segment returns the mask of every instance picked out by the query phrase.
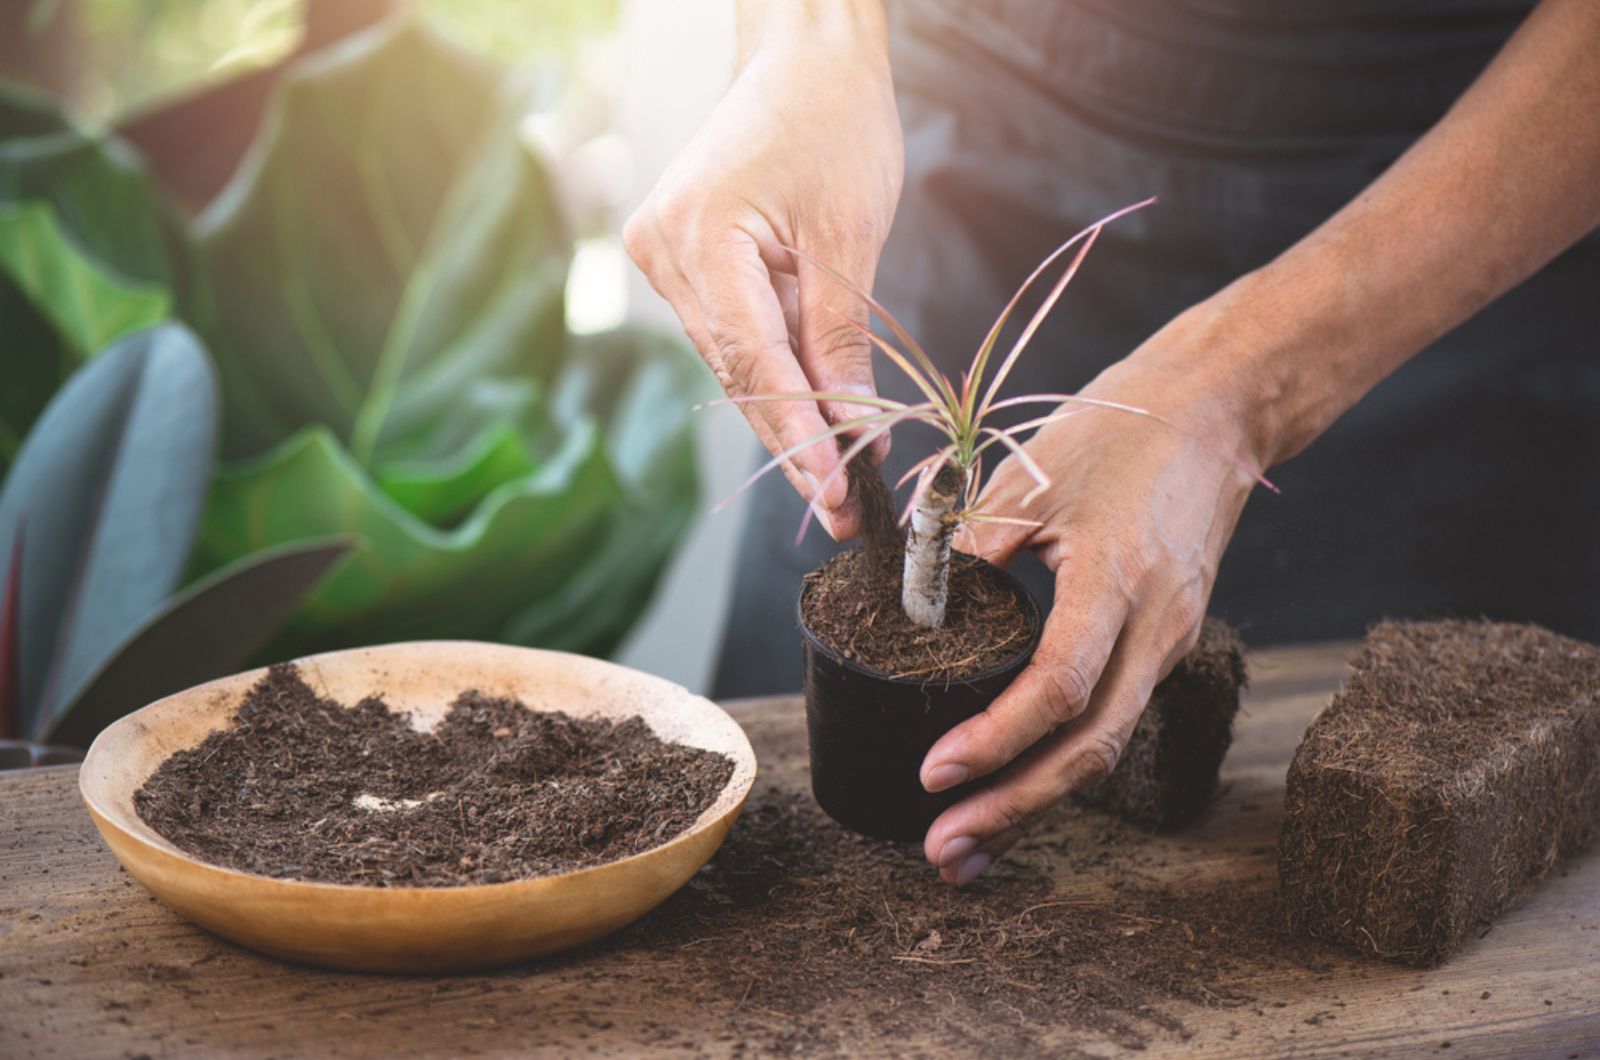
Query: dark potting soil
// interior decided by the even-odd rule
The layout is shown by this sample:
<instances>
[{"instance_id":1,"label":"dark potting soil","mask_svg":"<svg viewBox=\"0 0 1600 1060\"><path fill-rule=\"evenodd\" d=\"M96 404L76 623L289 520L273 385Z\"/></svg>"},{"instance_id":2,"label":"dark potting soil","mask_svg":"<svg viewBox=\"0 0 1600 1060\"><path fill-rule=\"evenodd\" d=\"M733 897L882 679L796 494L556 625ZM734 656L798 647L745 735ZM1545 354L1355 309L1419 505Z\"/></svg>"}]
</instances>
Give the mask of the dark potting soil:
<instances>
[{"instance_id":1,"label":"dark potting soil","mask_svg":"<svg viewBox=\"0 0 1600 1060\"><path fill-rule=\"evenodd\" d=\"M804 775L780 768L762 777L730 839L707 867L659 909L599 948L638 955L629 963L628 986L706 1006L735 1004L727 1026L736 1051L854 1055L867 1027L874 1042L901 1038L909 1055L1084 1056L1075 1046L1108 1040L1128 1050L1189 1038L1188 1018L1200 1008L1262 1015L1250 984L1304 968L1331 969L1330 953L1286 932L1269 882L1193 880L1179 889L1154 881L1166 871L1142 833L1105 816L1064 805L1048 814L1010 855L971 886L958 890L941 883L916 844L887 843L856 835L831 822L801 789Z\"/></svg>"},{"instance_id":2,"label":"dark potting soil","mask_svg":"<svg viewBox=\"0 0 1600 1060\"><path fill-rule=\"evenodd\" d=\"M1304 734L1288 773L1278 864L1287 915L1294 928L1384 958L1425 966L1441 962L1566 858L1600 835L1600 649L1532 626L1447 621L1379 624L1370 631L1347 684Z\"/></svg>"},{"instance_id":3,"label":"dark potting soil","mask_svg":"<svg viewBox=\"0 0 1600 1060\"><path fill-rule=\"evenodd\" d=\"M1247 680L1242 643L1236 632L1218 619L1207 618L1196 646L1157 686L1113 773L1106 781L1075 796L1081 802L1114 813L1135 824L1154 830L1181 828L1194 822L1205 813L1217 788L1221 766L1232 739L1232 727Z\"/></svg>"},{"instance_id":4,"label":"dark potting soil","mask_svg":"<svg viewBox=\"0 0 1600 1060\"><path fill-rule=\"evenodd\" d=\"M1018 590L987 564L959 552L952 554L945 623L933 630L911 621L900 604L905 533L897 524L893 501L878 472L857 459L849 466L850 492L862 514L861 548L839 554L806 576L802 592L802 618L807 628L824 644L847 659L895 677L937 681L960 680L1009 661L1025 648L1033 632L1032 613Z\"/></svg>"},{"instance_id":5,"label":"dark potting soil","mask_svg":"<svg viewBox=\"0 0 1600 1060\"><path fill-rule=\"evenodd\" d=\"M520 702L464 691L432 732L420 732L375 696L348 708L314 693L291 664L274 667L243 699L230 726L166 760L135 794L135 808L145 822L180 848L209 863L277 878L381 886L452 886L493 883L546 875L611 861L658 846L689 828L718 795L734 769L726 755L662 741L637 717L618 722L531 710Z\"/></svg>"}]
</instances>

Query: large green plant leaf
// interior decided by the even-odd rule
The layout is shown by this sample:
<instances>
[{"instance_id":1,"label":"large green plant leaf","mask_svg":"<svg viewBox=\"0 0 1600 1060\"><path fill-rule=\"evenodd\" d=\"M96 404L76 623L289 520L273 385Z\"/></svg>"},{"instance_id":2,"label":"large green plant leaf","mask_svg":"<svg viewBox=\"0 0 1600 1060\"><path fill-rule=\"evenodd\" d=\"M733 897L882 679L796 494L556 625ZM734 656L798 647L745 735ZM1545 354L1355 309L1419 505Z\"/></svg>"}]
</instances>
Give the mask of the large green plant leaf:
<instances>
[{"instance_id":1,"label":"large green plant leaf","mask_svg":"<svg viewBox=\"0 0 1600 1060\"><path fill-rule=\"evenodd\" d=\"M497 486L458 527L442 531L422 521L385 495L325 427L309 427L256 461L222 472L216 481L195 556L202 566L284 542L342 532L363 542L351 559L314 594L275 649L278 654L419 637L497 638L507 618L528 600L554 592L591 553L621 495L594 430L576 431L534 474Z\"/></svg>"},{"instance_id":2,"label":"large green plant leaf","mask_svg":"<svg viewBox=\"0 0 1600 1060\"><path fill-rule=\"evenodd\" d=\"M102 266L126 279L164 286L174 282L174 256L182 247L182 237L168 203L158 194L138 158L119 140L73 131L0 142L0 202L48 201L78 250Z\"/></svg>"},{"instance_id":3,"label":"large green plant leaf","mask_svg":"<svg viewBox=\"0 0 1600 1060\"><path fill-rule=\"evenodd\" d=\"M257 453L309 425L324 424L367 466L376 466L391 445L413 454L472 386L487 378L526 379L547 376L560 353L567 242L546 177L517 135L518 108L504 93L501 73L443 42L416 19L400 18L292 68L280 84L251 157L197 225L198 252L204 278L188 308L218 359L226 398L230 454Z\"/></svg>"},{"instance_id":4,"label":"large green plant leaf","mask_svg":"<svg viewBox=\"0 0 1600 1060\"><path fill-rule=\"evenodd\" d=\"M173 258L184 244L172 222L171 212L154 190L141 164L122 142L78 131L48 100L0 86L0 333L5 334L4 386L0 388L0 472L9 464L32 422L72 370L114 338L167 317Z\"/></svg>"},{"instance_id":5,"label":"large green plant leaf","mask_svg":"<svg viewBox=\"0 0 1600 1060\"><path fill-rule=\"evenodd\" d=\"M232 565L185 589L125 640L44 725L41 738L55 744L86 747L102 729L130 711L162 697L238 669L339 560L351 552L352 542L339 540L311 542L262 551Z\"/></svg>"},{"instance_id":6,"label":"large green plant leaf","mask_svg":"<svg viewBox=\"0 0 1600 1060\"><path fill-rule=\"evenodd\" d=\"M11 82L0 82L0 142L52 134L68 131L71 127L64 113L46 96L23 85Z\"/></svg>"},{"instance_id":7,"label":"large green plant leaf","mask_svg":"<svg viewBox=\"0 0 1600 1060\"><path fill-rule=\"evenodd\" d=\"M698 493L691 415L694 403L710 395L709 375L679 340L645 329L629 327L598 335L576 337L567 369L555 383L550 410L558 423L570 423L580 417L596 417L605 424L607 453L627 497L587 560L569 576L561 590L544 599L529 601L501 633L504 640L603 655L614 649L648 603L670 556L694 517Z\"/></svg>"},{"instance_id":8,"label":"large green plant leaf","mask_svg":"<svg viewBox=\"0 0 1600 1060\"><path fill-rule=\"evenodd\" d=\"M26 440L0 494L0 555L9 555L18 536L23 538L17 636L22 730L33 732L127 635L161 605L181 577L205 496L214 458L217 398L211 364L193 335L179 325L165 324L125 337L80 369L49 404Z\"/></svg>"},{"instance_id":9,"label":"large green plant leaf","mask_svg":"<svg viewBox=\"0 0 1600 1060\"><path fill-rule=\"evenodd\" d=\"M196 553L202 569L262 547L329 533L346 534L363 542L350 562L323 584L271 652L284 656L329 647L420 637L477 637L605 654L635 621L692 513L696 494L689 409L704 389L703 371L674 342L631 331L577 340L569 364L551 385L542 423L522 432L491 425L455 459L392 466L381 488L325 428L309 428L261 458L223 471L215 486Z\"/></svg>"},{"instance_id":10,"label":"large green plant leaf","mask_svg":"<svg viewBox=\"0 0 1600 1060\"><path fill-rule=\"evenodd\" d=\"M457 524L500 483L527 477L538 468L520 432L512 424L501 422L490 426L480 437L448 458L392 463L379 474L379 483L384 493L418 518L438 527Z\"/></svg>"},{"instance_id":11,"label":"large green plant leaf","mask_svg":"<svg viewBox=\"0 0 1600 1060\"><path fill-rule=\"evenodd\" d=\"M0 203L0 271L48 322L74 360L72 367L125 333L158 323L167 316L171 302L167 291L159 285L127 280L77 249L59 223L53 207L44 199L12 204Z\"/></svg>"},{"instance_id":12,"label":"large green plant leaf","mask_svg":"<svg viewBox=\"0 0 1600 1060\"><path fill-rule=\"evenodd\" d=\"M17 204L0 203L0 327L5 330L4 386L0 388L0 474L15 457L26 432L62 381L93 353L121 335L165 319L170 303L164 288L122 280L76 248L62 230L48 201L35 200Z\"/></svg>"}]
</instances>

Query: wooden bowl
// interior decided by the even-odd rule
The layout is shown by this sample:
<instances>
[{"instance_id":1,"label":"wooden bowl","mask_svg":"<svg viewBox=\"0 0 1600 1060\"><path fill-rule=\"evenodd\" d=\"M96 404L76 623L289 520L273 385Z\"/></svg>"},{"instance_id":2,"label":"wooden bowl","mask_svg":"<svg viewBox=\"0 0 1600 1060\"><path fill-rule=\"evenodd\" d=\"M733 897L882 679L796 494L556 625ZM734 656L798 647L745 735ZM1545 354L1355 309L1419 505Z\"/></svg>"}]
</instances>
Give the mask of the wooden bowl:
<instances>
[{"instance_id":1,"label":"wooden bowl","mask_svg":"<svg viewBox=\"0 0 1600 1060\"><path fill-rule=\"evenodd\" d=\"M374 692L421 723L441 718L462 689L519 698L535 709L619 719L637 714L663 739L727 754L736 764L730 780L692 828L657 848L599 866L513 882L453 887L372 887L283 880L217 867L186 854L149 827L135 812L133 794L166 758L225 726L248 689L266 672L257 670L209 682L150 704L114 723L95 740L80 771L80 791L106 843L129 873L175 911L218 935L273 956L329 967L363 971L440 973L507 964L568 949L616 930L643 915L683 885L717 850L733 825L755 778L755 756L740 726L716 705L666 680L594 659L564 653L473 642L413 642L328 653L297 660L304 678L314 689L346 705Z\"/></svg>"}]
</instances>

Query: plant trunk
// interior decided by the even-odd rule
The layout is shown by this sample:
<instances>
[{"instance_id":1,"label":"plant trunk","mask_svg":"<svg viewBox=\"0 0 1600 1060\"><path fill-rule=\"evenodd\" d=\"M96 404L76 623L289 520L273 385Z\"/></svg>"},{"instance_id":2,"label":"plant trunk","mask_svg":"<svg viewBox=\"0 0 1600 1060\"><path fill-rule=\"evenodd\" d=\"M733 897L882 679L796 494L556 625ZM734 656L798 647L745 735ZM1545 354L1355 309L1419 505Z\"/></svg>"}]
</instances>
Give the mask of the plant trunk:
<instances>
[{"instance_id":1,"label":"plant trunk","mask_svg":"<svg viewBox=\"0 0 1600 1060\"><path fill-rule=\"evenodd\" d=\"M957 505L965 487L965 471L952 464L946 464L933 479L913 510L907 535L903 574L902 607L912 620L927 628L937 628L943 624L948 592L951 542L956 525Z\"/></svg>"}]
</instances>

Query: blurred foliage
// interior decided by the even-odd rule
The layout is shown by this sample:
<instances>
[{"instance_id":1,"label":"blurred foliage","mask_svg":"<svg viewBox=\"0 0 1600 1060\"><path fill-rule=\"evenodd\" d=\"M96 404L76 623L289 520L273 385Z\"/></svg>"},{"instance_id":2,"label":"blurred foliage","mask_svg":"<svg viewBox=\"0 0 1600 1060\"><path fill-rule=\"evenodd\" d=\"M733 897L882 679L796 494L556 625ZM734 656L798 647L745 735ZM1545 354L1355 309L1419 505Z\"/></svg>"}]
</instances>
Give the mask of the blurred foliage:
<instances>
[{"instance_id":1,"label":"blurred foliage","mask_svg":"<svg viewBox=\"0 0 1600 1060\"><path fill-rule=\"evenodd\" d=\"M228 401L228 453L254 453L311 423L326 424L363 465L380 466L398 446L411 456L440 457L463 440L448 434L433 445L431 437L483 379L546 379L562 353L564 286L570 242L551 194L547 174L518 139L519 97L502 90L499 72L415 21L403 18L390 30L360 35L335 52L298 66L280 81L252 157L196 228L198 279L191 313L218 359Z\"/></svg>"},{"instance_id":2,"label":"blurred foliage","mask_svg":"<svg viewBox=\"0 0 1600 1060\"><path fill-rule=\"evenodd\" d=\"M694 509L696 490L689 408L704 391L705 373L679 342L629 329L584 336L568 334L562 302L572 243L543 168L515 132L528 106L501 68L439 36L429 21L406 15L288 65L274 87L250 150L217 199L192 221L169 206L125 143L87 135L34 106L12 108L13 133L0 138L0 276L19 297L1 307L0 328L32 337L19 349L46 393L104 337L170 312L198 331L220 375L225 463L211 483L188 576L205 579L335 537L353 542L351 558L318 587L266 653L273 657L367 642L418 637L475 637L606 654L636 620ZM62 313L51 310L53 289L96 295ZM557 36L591 25L592 13L544 31Z\"/></svg>"},{"instance_id":3,"label":"blurred foliage","mask_svg":"<svg viewBox=\"0 0 1600 1060\"><path fill-rule=\"evenodd\" d=\"M303 542L253 553L176 594L210 488L218 414L215 374L203 348L186 327L170 322L125 335L83 363L49 403L28 436L0 490L0 586L0 735L86 747L99 731L131 709L240 666L351 548L349 540ZM0 768L41 763L53 756L49 748L14 742Z\"/></svg>"},{"instance_id":4,"label":"blurred foliage","mask_svg":"<svg viewBox=\"0 0 1600 1060\"><path fill-rule=\"evenodd\" d=\"M103 125L177 93L285 59L301 38L304 0L5 0L23 9L19 28L38 41L56 34L66 39L67 69L53 72L55 85L84 119ZM604 33L615 24L619 0L412 0L413 5L458 41L482 54L514 65L534 61L564 65L583 41ZM0 74L16 79L21 71L0 70Z\"/></svg>"},{"instance_id":5,"label":"blurred foliage","mask_svg":"<svg viewBox=\"0 0 1600 1060\"><path fill-rule=\"evenodd\" d=\"M200 570L265 547L327 534L350 534L361 541L353 560L318 590L281 645L286 653L409 637L468 636L608 652L631 624L692 513L694 494L692 438L686 415L702 376L678 346L631 332L581 339L565 333L563 306L570 242L543 169L515 133L524 106L495 69L447 43L419 19L402 18L290 72L279 85L254 154L195 230L197 283L186 314L208 338L222 371L229 454L262 454L219 477L195 559Z\"/></svg>"},{"instance_id":6,"label":"blurred foliage","mask_svg":"<svg viewBox=\"0 0 1600 1060\"><path fill-rule=\"evenodd\" d=\"M74 128L48 101L23 91L0 88L0 317L12 352L7 358L6 385L0 389L0 474L4 473L30 427L51 396L87 358L123 334L166 318L170 313L171 247L177 236L139 160L115 141L103 141Z\"/></svg>"},{"instance_id":7,"label":"blurred foliage","mask_svg":"<svg viewBox=\"0 0 1600 1060\"><path fill-rule=\"evenodd\" d=\"M214 369L191 333L180 325L167 324L122 338L71 376L30 433L0 492L0 543L9 553L20 545L21 598L17 624L5 623L7 636L18 638L22 732L32 735L99 665L128 631L159 607L180 581L208 491L218 419Z\"/></svg>"}]
</instances>

